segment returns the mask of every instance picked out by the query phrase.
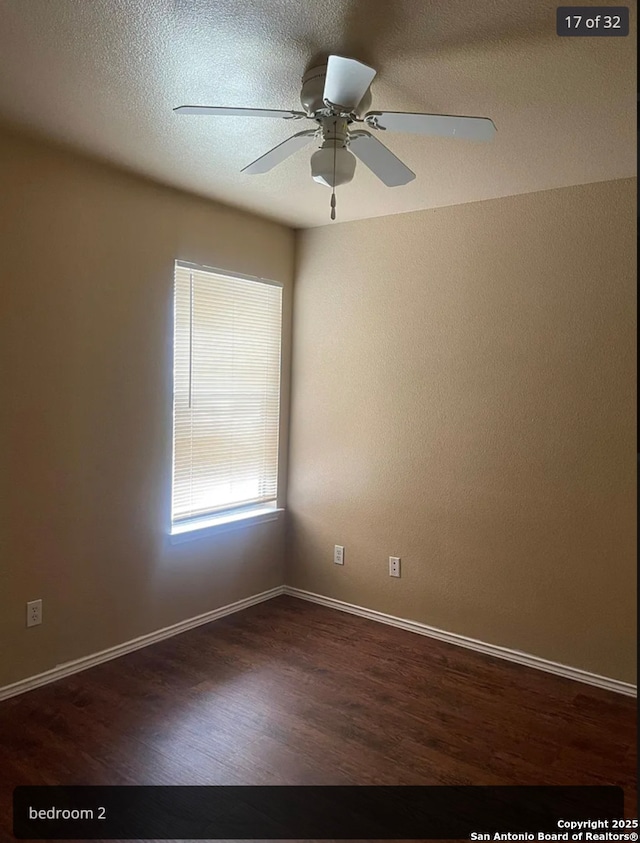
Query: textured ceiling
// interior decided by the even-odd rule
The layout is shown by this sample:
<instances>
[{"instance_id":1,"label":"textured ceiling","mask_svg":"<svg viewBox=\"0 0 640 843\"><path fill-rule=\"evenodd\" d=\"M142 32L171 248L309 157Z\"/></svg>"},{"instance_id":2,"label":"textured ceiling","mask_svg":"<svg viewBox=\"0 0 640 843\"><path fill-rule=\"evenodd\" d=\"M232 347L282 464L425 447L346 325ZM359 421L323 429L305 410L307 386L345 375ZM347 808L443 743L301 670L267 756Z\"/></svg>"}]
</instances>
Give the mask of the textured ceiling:
<instances>
[{"instance_id":1,"label":"textured ceiling","mask_svg":"<svg viewBox=\"0 0 640 843\"><path fill-rule=\"evenodd\" d=\"M636 175L636 9L632 4L631 36L619 38L562 38L555 35L555 2L543 0L351 0L63 0L0 0L0 120L161 181L274 218L299 228L329 223L329 190L311 181L308 162L313 146L298 152L270 173L257 176L242 175L239 170L274 145L313 123L239 118L178 117L171 109L182 103L271 108L298 108L301 73L329 51L352 56L376 66L372 108L492 117L499 132L491 144L385 133L384 141L418 176L406 187L386 188L360 163L353 182L338 190L338 221L358 219Z\"/></svg>"}]
</instances>

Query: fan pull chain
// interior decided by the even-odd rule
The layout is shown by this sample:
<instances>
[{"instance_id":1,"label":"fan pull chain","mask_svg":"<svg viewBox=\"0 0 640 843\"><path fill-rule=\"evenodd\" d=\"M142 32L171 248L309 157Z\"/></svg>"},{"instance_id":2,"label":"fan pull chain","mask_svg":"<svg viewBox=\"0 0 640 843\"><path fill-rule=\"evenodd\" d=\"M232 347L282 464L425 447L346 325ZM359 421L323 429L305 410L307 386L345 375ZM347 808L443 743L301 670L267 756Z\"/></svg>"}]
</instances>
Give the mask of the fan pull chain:
<instances>
[{"instance_id":1,"label":"fan pull chain","mask_svg":"<svg viewBox=\"0 0 640 843\"><path fill-rule=\"evenodd\" d=\"M333 148L334 152L333 157L333 182L332 186L331 207L331 212L330 216L332 221L336 219L336 200L335 191L336 169L336 146L335 131L336 121L334 121L334 135Z\"/></svg>"}]
</instances>

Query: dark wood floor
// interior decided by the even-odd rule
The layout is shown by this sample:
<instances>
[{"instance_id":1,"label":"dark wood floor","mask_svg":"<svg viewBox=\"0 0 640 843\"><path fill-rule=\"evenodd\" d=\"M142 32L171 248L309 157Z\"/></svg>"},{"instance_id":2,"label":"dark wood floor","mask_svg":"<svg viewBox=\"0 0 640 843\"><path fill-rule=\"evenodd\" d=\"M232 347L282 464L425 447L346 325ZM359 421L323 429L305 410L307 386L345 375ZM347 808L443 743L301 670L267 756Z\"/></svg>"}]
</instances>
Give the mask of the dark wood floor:
<instances>
[{"instance_id":1,"label":"dark wood floor","mask_svg":"<svg viewBox=\"0 0 640 843\"><path fill-rule=\"evenodd\" d=\"M625 790L627 817L635 816L636 708L635 700L478 654L448 644L283 596L0 704L0 833L11 839L11 791L17 784L620 784Z\"/></svg>"}]
</instances>

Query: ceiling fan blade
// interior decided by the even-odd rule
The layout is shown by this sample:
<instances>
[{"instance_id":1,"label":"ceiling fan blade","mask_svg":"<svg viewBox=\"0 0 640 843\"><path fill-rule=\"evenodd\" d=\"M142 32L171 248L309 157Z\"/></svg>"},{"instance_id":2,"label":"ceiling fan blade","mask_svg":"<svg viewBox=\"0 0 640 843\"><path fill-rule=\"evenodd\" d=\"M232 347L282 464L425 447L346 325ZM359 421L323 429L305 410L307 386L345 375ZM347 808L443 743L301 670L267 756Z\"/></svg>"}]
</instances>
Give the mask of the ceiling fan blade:
<instances>
[{"instance_id":1,"label":"ceiling fan blade","mask_svg":"<svg viewBox=\"0 0 640 843\"><path fill-rule=\"evenodd\" d=\"M481 141L487 141L492 139L496 132L496 127L489 118L472 117L396 112L379 112L375 111L367 113L364 120L373 127L394 131Z\"/></svg>"},{"instance_id":2,"label":"ceiling fan blade","mask_svg":"<svg viewBox=\"0 0 640 843\"><path fill-rule=\"evenodd\" d=\"M366 131L357 131L350 134L349 148L357 158L363 162L384 184L390 187L403 185L415 179L415 174L383 144L376 138Z\"/></svg>"},{"instance_id":3,"label":"ceiling fan blade","mask_svg":"<svg viewBox=\"0 0 640 843\"><path fill-rule=\"evenodd\" d=\"M192 115L227 116L267 117L287 119L296 119L308 116L303 112L280 110L244 108L235 108L204 106L197 106L185 105L173 109L174 113Z\"/></svg>"},{"instance_id":4,"label":"ceiling fan blade","mask_svg":"<svg viewBox=\"0 0 640 843\"><path fill-rule=\"evenodd\" d=\"M374 69L354 59L334 55L330 55L328 59L323 98L333 104L341 106L350 111L355 110L367 91L376 73Z\"/></svg>"},{"instance_id":5,"label":"ceiling fan blade","mask_svg":"<svg viewBox=\"0 0 640 843\"><path fill-rule=\"evenodd\" d=\"M259 174L267 172L298 150L307 144L316 134L316 129L298 133L290 137L254 161L242 170L241 172L252 174Z\"/></svg>"}]
</instances>

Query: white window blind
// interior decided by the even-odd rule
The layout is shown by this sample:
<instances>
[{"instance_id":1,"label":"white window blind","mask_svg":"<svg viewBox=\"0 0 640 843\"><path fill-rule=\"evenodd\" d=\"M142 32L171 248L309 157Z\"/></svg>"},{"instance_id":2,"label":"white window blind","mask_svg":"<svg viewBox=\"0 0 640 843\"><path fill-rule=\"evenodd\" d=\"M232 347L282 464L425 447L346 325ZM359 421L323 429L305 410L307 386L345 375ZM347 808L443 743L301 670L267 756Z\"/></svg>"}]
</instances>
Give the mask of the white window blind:
<instances>
[{"instance_id":1,"label":"white window blind","mask_svg":"<svg viewBox=\"0 0 640 843\"><path fill-rule=\"evenodd\" d=\"M275 284L219 274L213 270L176 263L175 275L174 378L174 432L172 510L172 526L193 522L195 526L206 517L257 505L275 504L277 492L280 387L282 288Z\"/></svg>"}]
</instances>

